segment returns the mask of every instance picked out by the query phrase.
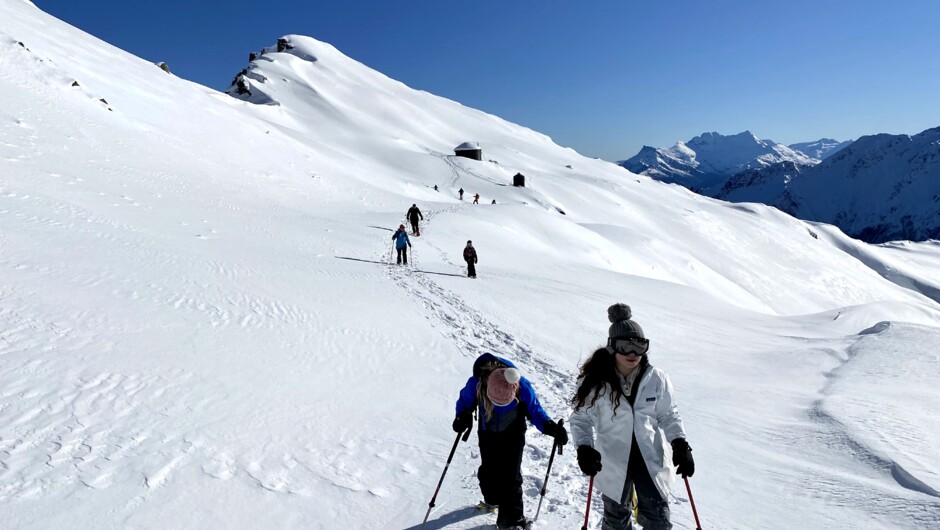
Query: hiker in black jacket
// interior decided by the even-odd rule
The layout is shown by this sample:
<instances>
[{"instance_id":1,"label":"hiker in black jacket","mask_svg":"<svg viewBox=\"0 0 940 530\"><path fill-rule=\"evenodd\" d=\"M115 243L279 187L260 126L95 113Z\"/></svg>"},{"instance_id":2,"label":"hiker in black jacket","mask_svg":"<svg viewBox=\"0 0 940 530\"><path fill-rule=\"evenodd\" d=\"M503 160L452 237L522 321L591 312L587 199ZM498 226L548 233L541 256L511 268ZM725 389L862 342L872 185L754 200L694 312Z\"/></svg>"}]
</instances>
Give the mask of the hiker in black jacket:
<instances>
[{"instance_id":1,"label":"hiker in black jacket","mask_svg":"<svg viewBox=\"0 0 940 530\"><path fill-rule=\"evenodd\" d=\"M477 263L477 254L474 247L472 245L472 241L468 240L465 248L463 252L463 256L466 262L468 267L468 277L472 278L476 278L475 264Z\"/></svg>"},{"instance_id":2,"label":"hiker in black jacket","mask_svg":"<svg viewBox=\"0 0 940 530\"><path fill-rule=\"evenodd\" d=\"M419 219L423 220L423 216L421 212L414 203L408 211L406 215L410 222L412 227L412 234L420 237L419 224Z\"/></svg>"}]
</instances>

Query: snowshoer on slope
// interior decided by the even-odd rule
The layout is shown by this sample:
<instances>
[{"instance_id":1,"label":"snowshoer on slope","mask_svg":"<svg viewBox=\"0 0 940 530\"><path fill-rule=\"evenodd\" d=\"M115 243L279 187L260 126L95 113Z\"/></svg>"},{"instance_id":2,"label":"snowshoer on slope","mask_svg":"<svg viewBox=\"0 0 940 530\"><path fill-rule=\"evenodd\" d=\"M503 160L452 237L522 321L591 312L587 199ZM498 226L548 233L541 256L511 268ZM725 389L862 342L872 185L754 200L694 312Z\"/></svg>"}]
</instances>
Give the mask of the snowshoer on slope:
<instances>
[{"instance_id":1,"label":"snowshoer on slope","mask_svg":"<svg viewBox=\"0 0 940 530\"><path fill-rule=\"evenodd\" d=\"M592 476L596 474L595 485L603 495L604 509L603 530L632 530L632 491L636 491L638 519L644 530L667 530L672 528L668 503L672 471L665 463L665 441L672 445L672 461L683 478L694 474L694 462L679 413L672 385L666 373L650 365L648 359L649 343L639 325L631 319L632 314L629 306L618 303L607 309L610 323L608 345L599 349L582 365L576 392L571 401L574 411L570 418L570 426L577 449L578 464L584 473Z\"/></svg>"},{"instance_id":2,"label":"snowshoer on slope","mask_svg":"<svg viewBox=\"0 0 940 530\"><path fill-rule=\"evenodd\" d=\"M412 229L412 233L417 236L420 236L419 225L419 219L423 220L423 216L420 210L414 203L408 211L406 215L411 224Z\"/></svg>"},{"instance_id":3,"label":"snowshoer on slope","mask_svg":"<svg viewBox=\"0 0 940 530\"><path fill-rule=\"evenodd\" d=\"M403 261L406 266L407 264L407 248L412 246L409 239L404 225L400 225L397 231L393 234L392 238L395 242L395 247L397 251L397 262L400 266Z\"/></svg>"},{"instance_id":4,"label":"snowshoer on slope","mask_svg":"<svg viewBox=\"0 0 940 530\"><path fill-rule=\"evenodd\" d=\"M460 188L458 191L459 195L459 198L462 202L463 198L464 192L463 188Z\"/></svg>"},{"instance_id":5,"label":"snowshoer on slope","mask_svg":"<svg viewBox=\"0 0 940 530\"><path fill-rule=\"evenodd\" d=\"M473 426L473 413L476 408L478 416L477 430L481 457L478 478L484 499L480 506L498 506L497 529L526 529L529 523L523 515L523 503L521 465L528 419L543 433L553 437L560 446L568 443L567 431L550 418L542 408L531 384L509 360L486 353L476 359L473 366L473 374L459 394L453 428L455 432L463 432Z\"/></svg>"},{"instance_id":6,"label":"snowshoer on slope","mask_svg":"<svg viewBox=\"0 0 940 530\"><path fill-rule=\"evenodd\" d=\"M468 277L472 278L476 278L475 264L478 262L477 254L474 247L472 245L472 241L468 240L465 248L463 251L463 257L467 264L468 270Z\"/></svg>"}]
</instances>

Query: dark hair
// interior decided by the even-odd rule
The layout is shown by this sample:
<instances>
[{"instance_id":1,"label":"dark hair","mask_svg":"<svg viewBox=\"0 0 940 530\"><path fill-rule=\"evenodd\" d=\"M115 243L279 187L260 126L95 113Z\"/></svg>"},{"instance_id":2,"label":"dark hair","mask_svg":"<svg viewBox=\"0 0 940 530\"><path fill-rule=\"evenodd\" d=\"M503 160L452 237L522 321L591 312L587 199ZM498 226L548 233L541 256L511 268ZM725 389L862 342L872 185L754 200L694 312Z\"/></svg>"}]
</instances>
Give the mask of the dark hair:
<instances>
[{"instance_id":1,"label":"dark hair","mask_svg":"<svg viewBox=\"0 0 940 530\"><path fill-rule=\"evenodd\" d=\"M583 364L580 369L579 379L580 383L570 403L576 411L585 406L593 406L599 398L606 386L613 408L614 416L616 414L620 399L624 394L618 375L614 355L603 346L595 351ZM586 403L588 396L594 391L594 396L590 403Z\"/></svg>"}]
</instances>

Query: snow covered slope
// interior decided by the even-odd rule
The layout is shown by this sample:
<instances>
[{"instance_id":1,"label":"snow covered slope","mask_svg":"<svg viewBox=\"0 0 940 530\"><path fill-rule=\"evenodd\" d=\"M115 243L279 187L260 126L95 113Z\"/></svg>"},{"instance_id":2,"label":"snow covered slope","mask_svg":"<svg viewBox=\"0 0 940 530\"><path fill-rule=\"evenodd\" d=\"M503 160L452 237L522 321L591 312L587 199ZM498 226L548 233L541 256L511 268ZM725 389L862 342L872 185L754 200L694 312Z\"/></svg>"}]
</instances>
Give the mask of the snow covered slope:
<instances>
[{"instance_id":1,"label":"snow covered slope","mask_svg":"<svg viewBox=\"0 0 940 530\"><path fill-rule=\"evenodd\" d=\"M840 150L852 143L852 140L844 141L840 141L828 138L823 138L816 141L791 144L788 147L793 150L798 151L811 158L823 160L835 154Z\"/></svg>"},{"instance_id":2,"label":"snow covered slope","mask_svg":"<svg viewBox=\"0 0 940 530\"><path fill-rule=\"evenodd\" d=\"M311 37L286 36L294 48L256 58L251 87L263 100L245 101L187 82L63 23L20 0L0 0L0 294L0 510L5 528L415 528L420 524L452 443L453 402L477 355L487 350L516 360L553 418L566 416L578 362L605 339L607 305L627 301L652 340L651 360L673 377L699 469L692 481L704 528L842 527L923 528L940 525L936 452L924 435L936 431L932 412L916 405L937 401L937 376L930 363L940 345L940 311L930 270L940 257L935 244L875 248L847 239L834 228L796 220L768 207L717 202L557 146L544 135L390 80ZM478 528L493 518L475 514L477 449L461 443L427 528ZM570 448L556 462L537 528L580 527L586 486ZM427 218L408 268L389 265L390 231L416 202ZM523 467L527 512L533 514L551 445L545 437L531 430ZM891 362L890 391L867 395L871 360ZM469 238L480 253L479 280L465 279L459 252ZM677 488L673 508L676 528L694 528L685 494ZM450 149L466 140L481 142L485 161L455 158ZM455 198L460 187L482 196L476 206ZM528 188L507 186L515 172L526 174Z\"/></svg>"},{"instance_id":3,"label":"snow covered slope","mask_svg":"<svg viewBox=\"0 0 940 530\"><path fill-rule=\"evenodd\" d=\"M882 134L863 137L792 180L788 186L792 201L786 211L802 218L834 224L850 235L869 242L882 242L894 240L920 240L940 238L940 126L912 136Z\"/></svg>"},{"instance_id":4,"label":"snow covered slope","mask_svg":"<svg viewBox=\"0 0 940 530\"><path fill-rule=\"evenodd\" d=\"M785 160L765 167L749 169L736 174L727 180L718 192L713 195L717 198L734 202L758 202L777 205L786 192L788 183L810 166L799 165Z\"/></svg>"}]
</instances>

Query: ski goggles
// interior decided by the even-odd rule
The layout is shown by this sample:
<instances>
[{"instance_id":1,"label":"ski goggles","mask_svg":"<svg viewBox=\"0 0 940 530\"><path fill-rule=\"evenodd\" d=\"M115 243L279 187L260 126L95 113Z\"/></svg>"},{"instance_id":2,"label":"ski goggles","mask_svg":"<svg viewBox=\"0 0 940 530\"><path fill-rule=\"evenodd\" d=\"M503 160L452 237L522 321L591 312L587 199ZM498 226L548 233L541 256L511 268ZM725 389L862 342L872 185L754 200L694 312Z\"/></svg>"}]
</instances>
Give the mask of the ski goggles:
<instances>
[{"instance_id":1,"label":"ski goggles","mask_svg":"<svg viewBox=\"0 0 940 530\"><path fill-rule=\"evenodd\" d=\"M635 355L643 355L647 353L649 348L649 340L642 338L614 338L609 340L609 345L615 353L626 355L634 354Z\"/></svg>"}]
</instances>

